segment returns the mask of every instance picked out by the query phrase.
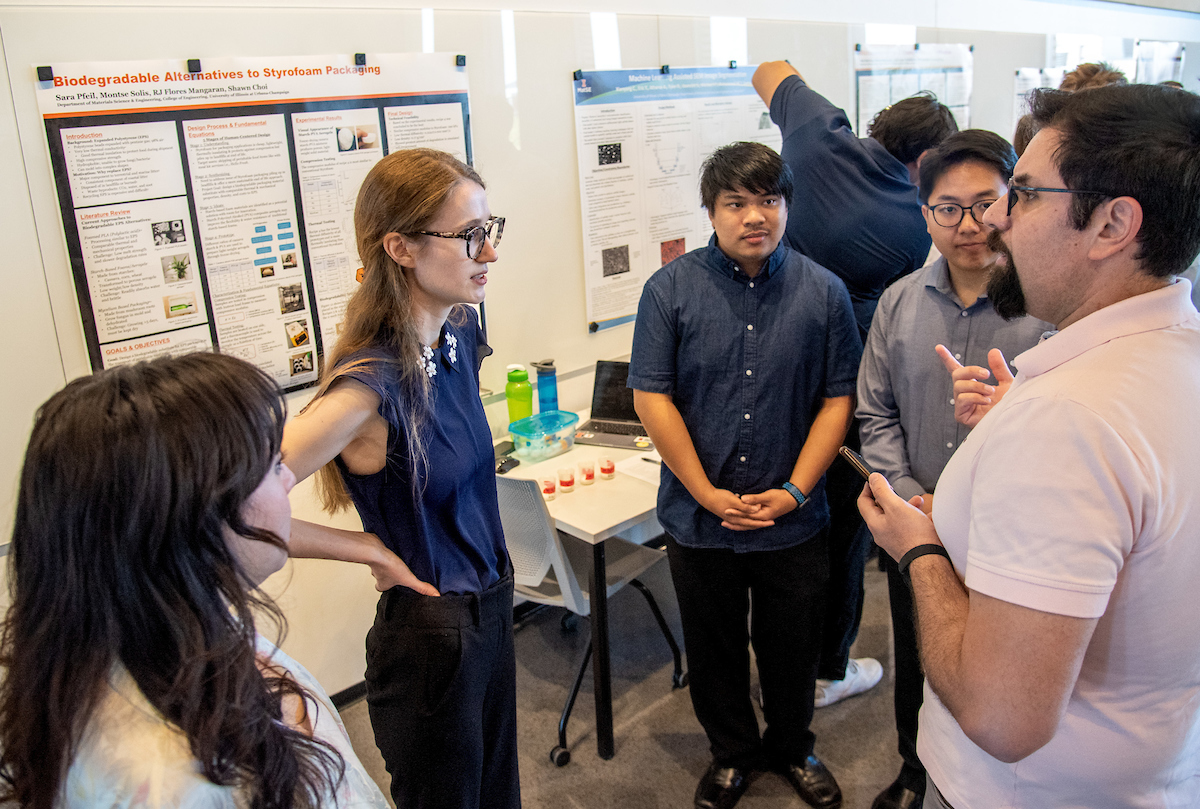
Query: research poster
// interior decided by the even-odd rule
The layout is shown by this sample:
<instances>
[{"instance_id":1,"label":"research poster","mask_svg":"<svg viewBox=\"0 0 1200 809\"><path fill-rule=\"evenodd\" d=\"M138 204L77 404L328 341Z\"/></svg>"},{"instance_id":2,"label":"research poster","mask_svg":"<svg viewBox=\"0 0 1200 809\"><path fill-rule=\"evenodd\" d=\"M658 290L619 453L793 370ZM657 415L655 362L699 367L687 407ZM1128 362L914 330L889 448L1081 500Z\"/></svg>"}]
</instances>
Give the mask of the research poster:
<instances>
[{"instance_id":1,"label":"research poster","mask_svg":"<svg viewBox=\"0 0 1200 809\"><path fill-rule=\"evenodd\" d=\"M1155 84L1168 81L1182 82L1185 52L1186 48L1183 43L1177 42L1137 40L1134 50L1135 69L1134 82L1142 84Z\"/></svg>"},{"instance_id":2,"label":"research poster","mask_svg":"<svg viewBox=\"0 0 1200 809\"><path fill-rule=\"evenodd\" d=\"M1058 88L1066 72L1066 67L1056 67L1054 68L1020 68L1016 70L1014 84L1014 99L1013 118L1014 126L1025 115L1029 113L1029 97L1033 90L1043 88Z\"/></svg>"},{"instance_id":3,"label":"research poster","mask_svg":"<svg viewBox=\"0 0 1200 809\"><path fill-rule=\"evenodd\" d=\"M856 132L861 136L867 136L867 128L878 112L894 103L923 91L931 92L952 111L960 129L968 128L970 99L973 77L973 57L971 46L963 44L921 44L914 46L885 45L858 45L854 54L857 104Z\"/></svg>"},{"instance_id":4,"label":"research poster","mask_svg":"<svg viewBox=\"0 0 1200 809\"><path fill-rule=\"evenodd\" d=\"M634 320L643 285L651 274L669 261L707 243L712 229L698 196L699 168L704 159L719 147L735 141L759 141L779 151L782 136L750 82L755 68L672 68L667 73L659 69L578 72L574 81L575 114L583 228L587 328L593 332Z\"/></svg>"},{"instance_id":5,"label":"research poster","mask_svg":"<svg viewBox=\"0 0 1200 809\"><path fill-rule=\"evenodd\" d=\"M471 163L467 75L452 54L367 54L363 65L348 55L209 59L198 64L176 61L53 64L36 82L90 359L95 370L163 355L215 349L250 360L290 391L316 382L320 358L341 333L346 305L357 284L358 257L352 219L358 188L369 169L389 152L421 145L441 149Z\"/></svg>"}]
</instances>

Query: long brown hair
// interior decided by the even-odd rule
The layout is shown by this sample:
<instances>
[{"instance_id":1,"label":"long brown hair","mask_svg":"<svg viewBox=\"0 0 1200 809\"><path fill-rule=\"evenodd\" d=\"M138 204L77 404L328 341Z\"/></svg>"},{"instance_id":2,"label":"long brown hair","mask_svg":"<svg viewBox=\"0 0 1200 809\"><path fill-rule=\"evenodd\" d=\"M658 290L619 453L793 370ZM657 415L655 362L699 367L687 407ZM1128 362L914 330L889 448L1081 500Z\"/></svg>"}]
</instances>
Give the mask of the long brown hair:
<instances>
[{"instance_id":1,"label":"long brown hair","mask_svg":"<svg viewBox=\"0 0 1200 809\"><path fill-rule=\"evenodd\" d=\"M424 148L393 152L371 169L360 187L354 214L357 244L364 271L363 281L347 305L344 331L323 364L319 397L346 371L370 363L391 363L398 373L402 392L400 401L392 403L402 421L407 458L414 471L425 462L425 451L419 435L429 413L429 382L420 362L421 345L413 312L411 280L383 247L385 237L390 233L409 235L424 229L434 220L459 182L469 181L485 187L479 175L470 167L445 152ZM335 461L329 462L317 474L317 490L324 508L331 513L352 504ZM372 356L347 363L347 358L368 351Z\"/></svg>"},{"instance_id":2,"label":"long brown hair","mask_svg":"<svg viewBox=\"0 0 1200 809\"><path fill-rule=\"evenodd\" d=\"M277 460L286 410L272 378L227 354L194 354L115 368L71 382L39 409L23 465L9 560L10 608L0 632L0 802L40 809L55 807L86 727L105 696L113 665L123 665L153 708L184 733L203 776L215 784L237 787L254 809L318 806L342 778L345 763L332 747L282 725L282 695L307 696L295 680L263 677L255 658L255 612L262 613L283 631L283 615L252 579L227 544L225 531L286 548L282 538L244 522L241 508Z\"/></svg>"}]
</instances>

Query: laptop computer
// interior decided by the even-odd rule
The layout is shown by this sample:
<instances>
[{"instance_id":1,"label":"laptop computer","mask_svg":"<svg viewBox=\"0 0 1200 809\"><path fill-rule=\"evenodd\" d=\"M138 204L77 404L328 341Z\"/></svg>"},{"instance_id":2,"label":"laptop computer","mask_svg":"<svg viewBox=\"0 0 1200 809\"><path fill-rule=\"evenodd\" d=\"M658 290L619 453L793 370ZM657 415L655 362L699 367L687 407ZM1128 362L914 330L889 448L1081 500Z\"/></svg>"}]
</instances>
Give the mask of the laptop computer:
<instances>
[{"instance_id":1,"label":"laptop computer","mask_svg":"<svg viewBox=\"0 0 1200 809\"><path fill-rule=\"evenodd\" d=\"M576 430L576 444L630 449L649 450L653 447L635 411L633 401L633 390L626 386L629 367L629 362L598 361L596 365L591 413L591 418Z\"/></svg>"}]
</instances>

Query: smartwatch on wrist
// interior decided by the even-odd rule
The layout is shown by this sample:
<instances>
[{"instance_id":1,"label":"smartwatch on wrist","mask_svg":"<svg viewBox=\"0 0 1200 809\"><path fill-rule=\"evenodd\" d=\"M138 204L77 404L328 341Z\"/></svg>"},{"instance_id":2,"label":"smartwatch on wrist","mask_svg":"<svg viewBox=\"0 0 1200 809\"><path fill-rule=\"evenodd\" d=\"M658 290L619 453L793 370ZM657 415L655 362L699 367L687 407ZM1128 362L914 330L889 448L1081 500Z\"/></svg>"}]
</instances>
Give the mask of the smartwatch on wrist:
<instances>
[{"instance_id":1,"label":"smartwatch on wrist","mask_svg":"<svg viewBox=\"0 0 1200 809\"><path fill-rule=\"evenodd\" d=\"M781 486L781 488L793 496L797 502L797 508L803 507L808 499L796 486L789 481L785 481Z\"/></svg>"}]
</instances>

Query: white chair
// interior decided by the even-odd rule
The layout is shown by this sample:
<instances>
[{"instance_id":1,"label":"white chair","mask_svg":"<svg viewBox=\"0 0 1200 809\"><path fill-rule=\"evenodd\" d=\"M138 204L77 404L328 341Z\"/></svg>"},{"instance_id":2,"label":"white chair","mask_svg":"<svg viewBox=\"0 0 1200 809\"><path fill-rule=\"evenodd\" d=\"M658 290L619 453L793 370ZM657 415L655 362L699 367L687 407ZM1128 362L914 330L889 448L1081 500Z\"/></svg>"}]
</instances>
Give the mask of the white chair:
<instances>
[{"instance_id":1,"label":"white chair","mask_svg":"<svg viewBox=\"0 0 1200 809\"><path fill-rule=\"evenodd\" d=\"M497 476L500 515L513 567L516 593L531 602L564 608L574 615L584 617L590 616L589 590L593 571L591 546L579 539L558 531L544 501L537 481ZM674 660L673 688L681 688L687 684L687 675L683 670L680 650L652 594L637 577L666 556L664 551L613 538L605 544L607 594L609 598L628 583L643 594L671 650ZM560 719L557 745L551 751L549 759L558 766L563 766L571 760L566 739L566 726L592 656L593 645L590 637Z\"/></svg>"}]
</instances>

